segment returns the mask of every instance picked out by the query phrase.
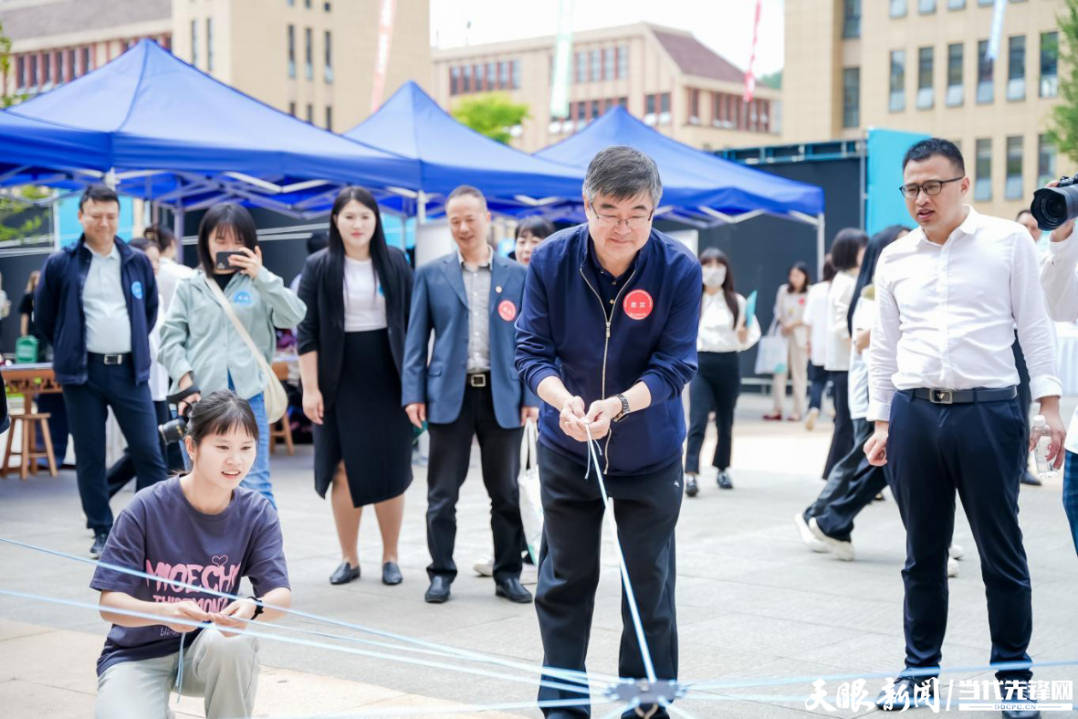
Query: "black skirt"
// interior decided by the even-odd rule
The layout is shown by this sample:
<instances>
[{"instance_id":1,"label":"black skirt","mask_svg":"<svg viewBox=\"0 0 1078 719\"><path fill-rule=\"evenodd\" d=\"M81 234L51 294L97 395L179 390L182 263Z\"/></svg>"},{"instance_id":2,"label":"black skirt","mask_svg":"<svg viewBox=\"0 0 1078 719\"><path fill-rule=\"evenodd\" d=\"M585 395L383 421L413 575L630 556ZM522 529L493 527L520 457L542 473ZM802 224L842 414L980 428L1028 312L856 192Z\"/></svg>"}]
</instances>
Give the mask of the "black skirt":
<instances>
[{"instance_id":1,"label":"black skirt","mask_svg":"<svg viewBox=\"0 0 1078 719\"><path fill-rule=\"evenodd\" d=\"M332 406L324 412L323 425L314 425L315 487L319 495L325 497L339 464L343 459L354 506L358 507L391 499L402 494L411 483L412 426L401 405L401 381L391 354L387 329L345 333L344 362L338 386L333 391Z\"/></svg>"}]
</instances>

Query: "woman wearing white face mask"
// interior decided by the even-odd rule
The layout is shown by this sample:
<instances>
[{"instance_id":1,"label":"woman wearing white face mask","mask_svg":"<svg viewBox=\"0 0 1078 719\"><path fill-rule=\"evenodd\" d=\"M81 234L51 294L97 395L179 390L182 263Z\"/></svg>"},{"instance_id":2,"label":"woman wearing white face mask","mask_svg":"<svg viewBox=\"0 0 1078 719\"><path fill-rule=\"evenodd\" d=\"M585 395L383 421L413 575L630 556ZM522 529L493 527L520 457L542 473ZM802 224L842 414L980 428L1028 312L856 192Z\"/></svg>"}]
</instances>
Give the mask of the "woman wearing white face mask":
<instances>
[{"instance_id":1,"label":"woman wearing white face mask","mask_svg":"<svg viewBox=\"0 0 1078 719\"><path fill-rule=\"evenodd\" d=\"M688 433L685 466L687 496L692 497L698 493L699 456L710 411L714 409L716 414L717 442L712 464L718 469L717 483L721 489L732 489L733 485L728 472L731 457L734 410L740 390L739 353L748 347L750 318L745 317L746 299L734 291L734 281L727 256L717 249L708 247L700 256L704 283L697 345L698 357L698 373L690 385L690 428Z\"/></svg>"}]
</instances>

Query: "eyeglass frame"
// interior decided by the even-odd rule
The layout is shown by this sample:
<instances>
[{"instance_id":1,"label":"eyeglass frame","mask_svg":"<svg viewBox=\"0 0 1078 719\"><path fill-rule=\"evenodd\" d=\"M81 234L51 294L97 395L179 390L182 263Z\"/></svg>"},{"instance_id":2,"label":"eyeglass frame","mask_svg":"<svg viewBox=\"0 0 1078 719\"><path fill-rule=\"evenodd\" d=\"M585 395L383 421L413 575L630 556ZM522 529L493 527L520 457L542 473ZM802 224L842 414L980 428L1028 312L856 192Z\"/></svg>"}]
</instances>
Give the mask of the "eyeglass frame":
<instances>
[{"instance_id":1,"label":"eyeglass frame","mask_svg":"<svg viewBox=\"0 0 1078 719\"><path fill-rule=\"evenodd\" d=\"M622 218L612 215L605 215L598 213L590 201L585 203L585 211L590 210L596 221L606 227L620 227L623 223L628 230L641 229L646 223L650 223L654 218L655 210L653 209L645 216L641 216Z\"/></svg>"},{"instance_id":2,"label":"eyeglass frame","mask_svg":"<svg viewBox=\"0 0 1078 719\"><path fill-rule=\"evenodd\" d=\"M943 186L949 183L962 180L965 176L961 176L945 180L929 180L923 183L909 183L909 185L904 184L898 187L900 193L904 198L911 199L915 199L923 190L928 197L938 196L943 191ZM925 186L931 183L940 183L940 189L934 193L929 192ZM915 186L917 192L907 193L907 186Z\"/></svg>"}]
</instances>

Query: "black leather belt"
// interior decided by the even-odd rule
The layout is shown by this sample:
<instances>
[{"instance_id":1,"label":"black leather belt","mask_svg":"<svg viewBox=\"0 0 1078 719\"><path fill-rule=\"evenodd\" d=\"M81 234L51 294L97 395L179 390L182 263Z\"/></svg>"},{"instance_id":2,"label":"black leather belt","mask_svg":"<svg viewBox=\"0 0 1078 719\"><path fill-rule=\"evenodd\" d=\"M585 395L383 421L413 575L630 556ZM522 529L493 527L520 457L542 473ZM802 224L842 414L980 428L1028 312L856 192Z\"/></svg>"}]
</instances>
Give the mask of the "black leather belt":
<instances>
[{"instance_id":1,"label":"black leather belt","mask_svg":"<svg viewBox=\"0 0 1078 719\"><path fill-rule=\"evenodd\" d=\"M88 358L92 361L99 362L105 365L121 365L130 362L131 353L125 353L103 354L88 352Z\"/></svg>"},{"instance_id":2,"label":"black leather belt","mask_svg":"<svg viewBox=\"0 0 1078 719\"><path fill-rule=\"evenodd\" d=\"M490 372L481 372L479 373L469 373L467 376L467 386L474 388L484 388L490 385L489 376Z\"/></svg>"},{"instance_id":3,"label":"black leather belt","mask_svg":"<svg viewBox=\"0 0 1078 719\"><path fill-rule=\"evenodd\" d=\"M1012 386L1007 388L955 390L930 388L920 388L912 390L903 390L904 394L936 404L944 405L973 403L1011 400L1017 397L1017 388Z\"/></svg>"}]
</instances>

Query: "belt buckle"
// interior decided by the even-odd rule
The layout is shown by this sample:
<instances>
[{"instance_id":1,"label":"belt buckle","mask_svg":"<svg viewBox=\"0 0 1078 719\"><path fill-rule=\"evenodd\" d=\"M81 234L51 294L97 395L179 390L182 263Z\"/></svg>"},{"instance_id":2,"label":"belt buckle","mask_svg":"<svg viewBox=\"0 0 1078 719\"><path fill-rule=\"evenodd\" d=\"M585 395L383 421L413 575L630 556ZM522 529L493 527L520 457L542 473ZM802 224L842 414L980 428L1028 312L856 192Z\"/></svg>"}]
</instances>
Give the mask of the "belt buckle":
<instances>
[{"instance_id":1,"label":"belt buckle","mask_svg":"<svg viewBox=\"0 0 1078 719\"><path fill-rule=\"evenodd\" d=\"M954 390L932 389L929 391L930 397L930 402L935 404L950 405L954 403Z\"/></svg>"},{"instance_id":2,"label":"belt buckle","mask_svg":"<svg viewBox=\"0 0 1078 719\"><path fill-rule=\"evenodd\" d=\"M487 385L487 379L485 374L479 373L475 374L469 375L469 385L474 388L485 388Z\"/></svg>"},{"instance_id":3,"label":"belt buckle","mask_svg":"<svg viewBox=\"0 0 1078 719\"><path fill-rule=\"evenodd\" d=\"M108 366L122 365L123 359L123 354L104 354L103 357L103 363Z\"/></svg>"}]
</instances>

